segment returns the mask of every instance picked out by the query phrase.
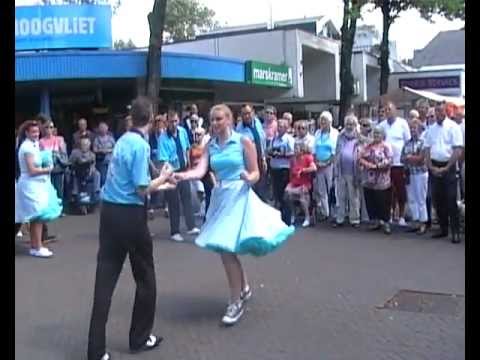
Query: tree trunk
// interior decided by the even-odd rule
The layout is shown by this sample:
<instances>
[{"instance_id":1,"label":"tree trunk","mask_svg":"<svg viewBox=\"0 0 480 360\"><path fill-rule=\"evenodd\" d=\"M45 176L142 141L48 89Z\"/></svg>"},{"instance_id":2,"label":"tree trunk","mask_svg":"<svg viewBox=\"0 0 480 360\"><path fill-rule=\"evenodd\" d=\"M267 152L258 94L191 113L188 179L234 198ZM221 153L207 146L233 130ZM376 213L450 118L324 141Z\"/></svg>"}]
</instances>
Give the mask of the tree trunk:
<instances>
[{"instance_id":1,"label":"tree trunk","mask_svg":"<svg viewBox=\"0 0 480 360\"><path fill-rule=\"evenodd\" d=\"M158 108L158 98L161 81L161 51L163 40L163 33L167 0L155 0L152 12L148 13L148 19L150 30L150 35L147 59L147 73L145 87L145 95L153 101L155 113Z\"/></svg>"},{"instance_id":2,"label":"tree trunk","mask_svg":"<svg viewBox=\"0 0 480 360\"><path fill-rule=\"evenodd\" d=\"M343 22L341 30L341 47L340 70L340 96L339 121L339 125L343 126L345 116L347 115L351 108L354 91L354 79L351 68L352 53L356 28L357 16L352 13L351 9L353 6L351 0L344 0L344 11Z\"/></svg>"},{"instance_id":3,"label":"tree trunk","mask_svg":"<svg viewBox=\"0 0 480 360\"><path fill-rule=\"evenodd\" d=\"M390 26L392 22L391 17L389 0L384 0L381 7L383 18L383 28L382 41L380 47L380 65L381 69L380 84L380 95L386 94L388 91L388 84L390 72L389 63L389 32Z\"/></svg>"}]
</instances>

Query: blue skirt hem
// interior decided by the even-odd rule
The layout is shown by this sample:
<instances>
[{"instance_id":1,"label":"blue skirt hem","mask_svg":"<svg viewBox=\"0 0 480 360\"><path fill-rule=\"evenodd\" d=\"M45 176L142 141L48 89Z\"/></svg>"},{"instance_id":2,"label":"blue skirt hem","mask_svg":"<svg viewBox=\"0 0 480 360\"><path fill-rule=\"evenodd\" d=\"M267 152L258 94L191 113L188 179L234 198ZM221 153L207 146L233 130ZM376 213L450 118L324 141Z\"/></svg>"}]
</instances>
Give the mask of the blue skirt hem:
<instances>
[{"instance_id":1,"label":"blue skirt hem","mask_svg":"<svg viewBox=\"0 0 480 360\"><path fill-rule=\"evenodd\" d=\"M197 244L199 247L219 253L224 252L241 255L250 255L258 257L264 256L280 248L286 241L289 237L293 235L295 231L295 227L291 226L288 226L271 238L267 239L260 237L252 237L240 240L236 249L232 249L221 244Z\"/></svg>"}]
</instances>

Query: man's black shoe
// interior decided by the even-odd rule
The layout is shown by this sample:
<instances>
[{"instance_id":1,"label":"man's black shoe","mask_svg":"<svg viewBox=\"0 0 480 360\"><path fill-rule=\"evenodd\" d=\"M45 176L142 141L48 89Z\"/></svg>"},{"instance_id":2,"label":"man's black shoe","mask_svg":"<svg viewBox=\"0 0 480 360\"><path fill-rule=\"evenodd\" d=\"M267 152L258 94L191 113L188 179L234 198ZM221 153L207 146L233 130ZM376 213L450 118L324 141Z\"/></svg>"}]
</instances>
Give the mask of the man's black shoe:
<instances>
[{"instance_id":1,"label":"man's black shoe","mask_svg":"<svg viewBox=\"0 0 480 360\"><path fill-rule=\"evenodd\" d=\"M435 239L439 238L443 238L448 236L448 232L445 232L442 231L438 232L432 235L431 238Z\"/></svg>"},{"instance_id":2,"label":"man's black shoe","mask_svg":"<svg viewBox=\"0 0 480 360\"><path fill-rule=\"evenodd\" d=\"M103 354L105 355L99 360L111 360L113 359L110 353L106 352L108 353Z\"/></svg>"},{"instance_id":3,"label":"man's black shoe","mask_svg":"<svg viewBox=\"0 0 480 360\"><path fill-rule=\"evenodd\" d=\"M147 341L138 349L131 349L130 352L132 353L136 353L153 350L155 348L163 341L163 337L158 337L154 335L150 335Z\"/></svg>"},{"instance_id":4,"label":"man's black shoe","mask_svg":"<svg viewBox=\"0 0 480 360\"><path fill-rule=\"evenodd\" d=\"M452 236L451 242L455 244L457 244L461 242L460 235L458 233L454 233Z\"/></svg>"}]
</instances>

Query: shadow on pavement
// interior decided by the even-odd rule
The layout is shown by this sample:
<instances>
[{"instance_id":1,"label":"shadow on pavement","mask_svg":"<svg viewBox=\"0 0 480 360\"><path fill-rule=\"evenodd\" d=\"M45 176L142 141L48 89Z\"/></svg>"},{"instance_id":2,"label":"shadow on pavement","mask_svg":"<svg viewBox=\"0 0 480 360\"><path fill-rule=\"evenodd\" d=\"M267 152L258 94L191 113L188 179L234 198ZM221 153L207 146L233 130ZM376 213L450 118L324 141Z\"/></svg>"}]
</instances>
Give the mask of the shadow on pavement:
<instances>
[{"instance_id":1,"label":"shadow on pavement","mask_svg":"<svg viewBox=\"0 0 480 360\"><path fill-rule=\"evenodd\" d=\"M175 324L182 323L218 322L223 314L227 306L226 299L220 298L200 297L194 294L190 295L182 294L169 294L165 295L159 294L159 299L158 316L164 321Z\"/></svg>"}]
</instances>

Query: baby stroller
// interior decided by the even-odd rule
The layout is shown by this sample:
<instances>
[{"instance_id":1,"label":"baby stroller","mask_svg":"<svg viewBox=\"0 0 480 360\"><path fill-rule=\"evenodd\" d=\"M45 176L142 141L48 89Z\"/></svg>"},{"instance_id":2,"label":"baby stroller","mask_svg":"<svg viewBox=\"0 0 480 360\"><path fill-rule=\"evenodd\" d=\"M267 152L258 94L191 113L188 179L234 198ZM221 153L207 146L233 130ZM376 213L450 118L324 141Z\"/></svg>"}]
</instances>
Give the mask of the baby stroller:
<instances>
[{"instance_id":1,"label":"baby stroller","mask_svg":"<svg viewBox=\"0 0 480 360\"><path fill-rule=\"evenodd\" d=\"M77 188L77 192L72 195L72 200L74 208L78 210L82 215L86 215L94 210L99 201L94 182L94 176L91 176L90 170L92 165L90 162L71 164L72 176L72 187L76 181Z\"/></svg>"}]
</instances>

